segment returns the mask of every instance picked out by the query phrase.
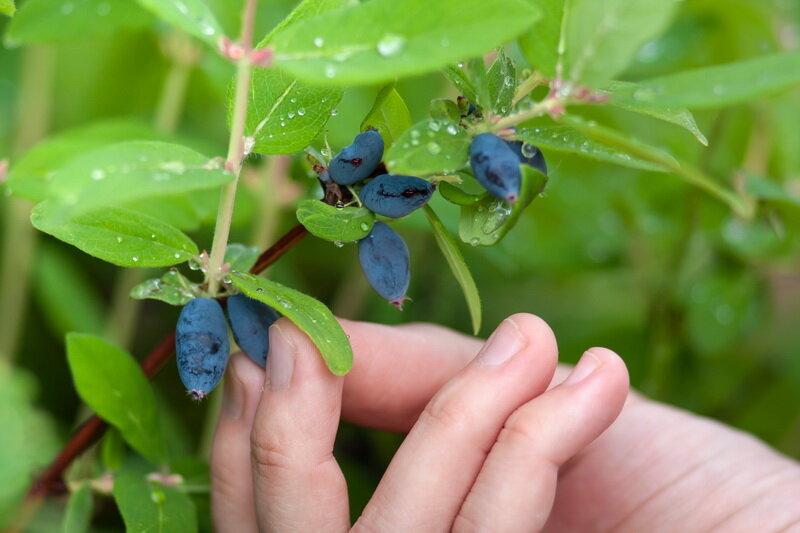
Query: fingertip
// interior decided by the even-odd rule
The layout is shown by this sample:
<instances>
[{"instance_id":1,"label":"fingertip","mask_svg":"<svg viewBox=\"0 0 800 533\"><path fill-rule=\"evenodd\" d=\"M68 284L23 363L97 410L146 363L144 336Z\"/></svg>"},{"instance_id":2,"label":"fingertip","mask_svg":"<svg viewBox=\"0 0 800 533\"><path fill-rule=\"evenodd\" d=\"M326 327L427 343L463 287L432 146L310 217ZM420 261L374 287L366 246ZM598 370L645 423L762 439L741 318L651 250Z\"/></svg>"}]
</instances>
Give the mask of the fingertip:
<instances>
[{"instance_id":1,"label":"fingertip","mask_svg":"<svg viewBox=\"0 0 800 533\"><path fill-rule=\"evenodd\" d=\"M549 358L548 362L556 363L558 358L558 347L555 335L552 329L545 320L536 315L528 313L516 313L505 319L516 325L518 329L529 341L533 346L540 349L542 355Z\"/></svg>"},{"instance_id":2,"label":"fingertip","mask_svg":"<svg viewBox=\"0 0 800 533\"><path fill-rule=\"evenodd\" d=\"M223 391L222 415L232 420L238 420L242 418L251 418L251 412L254 412L257 401L253 399L259 396L264 384L264 371L243 353L237 352L230 357L226 373Z\"/></svg>"},{"instance_id":3,"label":"fingertip","mask_svg":"<svg viewBox=\"0 0 800 533\"><path fill-rule=\"evenodd\" d=\"M630 382L629 373L625 362L622 357L615 352L607 348L601 347L592 347L585 351L600 360L604 371L614 378L618 385L622 386L627 392Z\"/></svg>"}]
</instances>

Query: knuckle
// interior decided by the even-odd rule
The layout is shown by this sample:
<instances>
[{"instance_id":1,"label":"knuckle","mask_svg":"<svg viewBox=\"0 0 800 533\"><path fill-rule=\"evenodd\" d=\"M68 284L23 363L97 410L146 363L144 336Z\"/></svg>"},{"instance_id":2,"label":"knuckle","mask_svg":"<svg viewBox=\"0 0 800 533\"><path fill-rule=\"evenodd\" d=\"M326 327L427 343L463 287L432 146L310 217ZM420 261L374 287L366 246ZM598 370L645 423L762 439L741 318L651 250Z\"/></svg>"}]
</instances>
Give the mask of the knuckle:
<instances>
[{"instance_id":1,"label":"knuckle","mask_svg":"<svg viewBox=\"0 0 800 533\"><path fill-rule=\"evenodd\" d=\"M446 428L454 428L463 424L465 418L463 414L464 410L461 406L446 395L436 395L426 406L421 417L424 423L431 423Z\"/></svg>"},{"instance_id":2,"label":"knuckle","mask_svg":"<svg viewBox=\"0 0 800 533\"><path fill-rule=\"evenodd\" d=\"M265 435L258 430L254 430L251 434L251 460L254 467L261 475L276 471L287 470L291 468L293 464L293 458L275 440Z\"/></svg>"}]
</instances>

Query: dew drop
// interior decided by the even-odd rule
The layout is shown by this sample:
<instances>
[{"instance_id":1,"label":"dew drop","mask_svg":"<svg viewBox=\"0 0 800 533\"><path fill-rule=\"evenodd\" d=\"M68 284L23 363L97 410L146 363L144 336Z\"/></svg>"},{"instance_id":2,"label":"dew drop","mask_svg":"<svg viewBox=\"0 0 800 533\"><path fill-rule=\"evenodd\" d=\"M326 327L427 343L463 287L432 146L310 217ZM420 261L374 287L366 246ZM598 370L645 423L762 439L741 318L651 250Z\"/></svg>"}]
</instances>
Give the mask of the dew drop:
<instances>
[{"instance_id":1,"label":"dew drop","mask_svg":"<svg viewBox=\"0 0 800 533\"><path fill-rule=\"evenodd\" d=\"M118 243L122 243L123 242L123 238L121 236L117 236L116 238L116 242Z\"/></svg>"},{"instance_id":2,"label":"dew drop","mask_svg":"<svg viewBox=\"0 0 800 533\"><path fill-rule=\"evenodd\" d=\"M362 222L360 225L361 230L363 231L367 231L371 228L369 228L369 224Z\"/></svg>"},{"instance_id":3,"label":"dew drop","mask_svg":"<svg viewBox=\"0 0 800 533\"><path fill-rule=\"evenodd\" d=\"M510 87L513 85L514 81L513 77L509 76L505 76L504 80L504 84L506 87Z\"/></svg>"},{"instance_id":4,"label":"dew drop","mask_svg":"<svg viewBox=\"0 0 800 533\"><path fill-rule=\"evenodd\" d=\"M441 123L440 123L436 121L431 121L428 127L431 131L436 132L440 131L441 127Z\"/></svg>"},{"instance_id":5,"label":"dew drop","mask_svg":"<svg viewBox=\"0 0 800 533\"><path fill-rule=\"evenodd\" d=\"M211 24L207 21L201 21L199 25L200 27L201 32L205 35L209 36L214 35L215 31L215 30Z\"/></svg>"},{"instance_id":6,"label":"dew drop","mask_svg":"<svg viewBox=\"0 0 800 533\"><path fill-rule=\"evenodd\" d=\"M344 245L345 244L341 241L334 241L333 244L335 246L338 248L342 248Z\"/></svg>"},{"instance_id":7,"label":"dew drop","mask_svg":"<svg viewBox=\"0 0 800 533\"><path fill-rule=\"evenodd\" d=\"M295 98L291 98L290 101L292 103L297 103L297 99Z\"/></svg>"},{"instance_id":8,"label":"dew drop","mask_svg":"<svg viewBox=\"0 0 800 533\"><path fill-rule=\"evenodd\" d=\"M427 150L430 154L435 155L439 154L441 151L441 147L438 143L434 142L429 142L426 146Z\"/></svg>"},{"instance_id":9,"label":"dew drop","mask_svg":"<svg viewBox=\"0 0 800 533\"><path fill-rule=\"evenodd\" d=\"M98 181L104 179L106 175L104 170L98 168L91 171L91 178L94 180Z\"/></svg>"},{"instance_id":10,"label":"dew drop","mask_svg":"<svg viewBox=\"0 0 800 533\"><path fill-rule=\"evenodd\" d=\"M403 36L389 33L383 36L377 44L377 50L380 55L386 57L391 57L401 52L405 44L406 40Z\"/></svg>"},{"instance_id":11,"label":"dew drop","mask_svg":"<svg viewBox=\"0 0 800 533\"><path fill-rule=\"evenodd\" d=\"M335 65L329 64L325 66L324 71L325 76L330 79L335 77L336 75L336 69Z\"/></svg>"},{"instance_id":12,"label":"dew drop","mask_svg":"<svg viewBox=\"0 0 800 533\"><path fill-rule=\"evenodd\" d=\"M294 111L289 111L287 114L288 118L291 119L295 117L296 116L296 112Z\"/></svg>"},{"instance_id":13,"label":"dew drop","mask_svg":"<svg viewBox=\"0 0 800 533\"><path fill-rule=\"evenodd\" d=\"M133 262L137 262L139 261L139 257L137 256L132 256L132 258L131 258Z\"/></svg>"},{"instance_id":14,"label":"dew drop","mask_svg":"<svg viewBox=\"0 0 800 533\"><path fill-rule=\"evenodd\" d=\"M339 112L337 109L332 109L330 113L331 116L337 116Z\"/></svg>"},{"instance_id":15,"label":"dew drop","mask_svg":"<svg viewBox=\"0 0 800 533\"><path fill-rule=\"evenodd\" d=\"M174 258L179 259L181 256L181 254L177 253L175 253L174 256Z\"/></svg>"},{"instance_id":16,"label":"dew drop","mask_svg":"<svg viewBox=\"0 0 800 533\"><path fill-rule=\"evenodd\" d=\"M453 124L449 124L446 128L447 133L451 135L457 135L458 133L458 128Z\"/></svg>"},{"instance_id":17,"label":"dew drop","mask_svg":"<svg viewBox=\"0 0 800 533\"><path fill-rule=\"evenodd\" d=\"M472 246L476 246L479 245L480 241L479 238L475 237L471 239L469 244Z\"/></svg>"},{"instance_id":18,"label":"dew drop","mask_svg":"<svg viewBox=\"0 0 800 533\"><path fill-rule=\"evenodd\" d=\"M306 112L307 111L303 108L301 108L297 110L297 115L302 116L304 116Z\"/></svg>"},{"instance_id":19,"label":"dew drop","mask_svg":"<svg viewBox=\"0 0 800 533\"><path fill-rule=\"evenodd\" d=\"M521 150L521 154L526 158L532 158L537 155L538 150L536 146L527 143L523 143Z\"/></svg>"},{"instance_id":20,"label":"dew drop","mask_svg":"<svg viewBox=\"0 0 800 533\"><path fill-rule=\"evenodd\" d=\"M73 12L74 8L72 2L67 2L62 5L60 10L61 14L66 15L67 15Z\"/></svg>"},{"instance_id":21,"label":"dew drop","mask_svg":"<svg viewBox=\"0 0 800 533\"><path fill-rule=\"evenodd\" d=\"M324 46L324 40L322 37L318 36L313 39L313 44L318 48L322 48L320 47Z\"/></svg>"},{"instance_id":22,"label":"dew drop","mask_svg":"<svg viewBox=\"0 0 800 533\"><path fill-rule=\"evenodd\" d=\"M257 289L256 287L256 292L260 293L264 291L264 289L260 287L258 287Z\"/></svg>"}]
</instances>

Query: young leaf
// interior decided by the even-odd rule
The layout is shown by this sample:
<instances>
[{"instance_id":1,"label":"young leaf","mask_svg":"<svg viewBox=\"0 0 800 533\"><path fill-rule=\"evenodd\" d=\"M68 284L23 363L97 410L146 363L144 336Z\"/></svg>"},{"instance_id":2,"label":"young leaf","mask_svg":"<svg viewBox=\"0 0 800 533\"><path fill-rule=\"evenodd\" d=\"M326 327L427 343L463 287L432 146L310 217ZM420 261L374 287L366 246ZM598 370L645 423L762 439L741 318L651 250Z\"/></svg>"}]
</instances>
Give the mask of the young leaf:
<instances>
[{"instance_id":1,"label":"young leaf","mask_svg":"<svg viewBox=\"0 0 800 533\"><path fill-rule=\"evenodd\" d=\"M82 482L78 488L71 493L68 501L64 518L62 525L62 533L84 533L88 532L91 521L93 506L93 499L91 488L88 482Z\"/></svg>"},{"instance_id":2,"label":"young leaf","mask_svg":"<svg viewBox=\"0 0 800 533\"><path fill-rule=\"evenodd\" d=\"M760 98L800 84L800 51L770 55L743 61L692 70L644 81L623 91L619 91L613 96L616 101L631 104L645 103L655 107L715 108L729 106Z\"/></svg>"},{"instance_id":3,"label":"young leaf","mask_svg":"<svg viewBox=\"0 0 800 533\"><path fill-rule=\"evenodd\" d=\"M13 45L33 43L56 43L72 40L84 40L100 34L109 34L122 28L143 27L150 23L151 17L134 3L108 0L28 0L22 4L15 17L9 25L5 38L6 42ZM9 0L0 0L0 12L2 12L2 3Z\"/></svg>"},{"instance_id":4,"label":"young leaf","mask_svg":"<svg viewBox=\"0 0 800 533\"><path fill-rule=\"evenodd\" d=\"M788 204L796 207L800 207L800 196L790 193L785 187L769 178L748 173L745 182L745 191L754 197L759 199Z\"/></svg>"},{"instance_id":5,"label":"young leaf","mask_svg":"<svg viewBox=\"0 0 800 533\"><path fill-rule=\"evenodd\" d=\"M459 236L462 242L475 246L492 246L500 242L505 236L516 224L522 212L544 189L547 182L547 177L539 171L526 165L521 165L522 174L522 186L519 199L512 206L486 193L479 202L469 206L462 206L459 224Z\"/></svg>"},{"instance_id":6,"label":"young leaf","mask_svg":"<svg viewBox=\"0 0 800 533\"><path fill-rule=\"evenodd\" d=\"M351 369L353 355L349 339L329 309L316 299L267 279L244 273L233 273L230 277L232 284L246 295L269 305L285 316L306 333L319 350L328 368L336 375L344 375Z\"/></svg>"},{"instance_id":7,"label":"young leaf","mask_svg":"<svg viewBox=\"0 0 800 533\"><path fill-rule=\"evenodd\" d=\"M489 81L483 56L471 58L468 62L468 69L469 77L473 84L476 90L476 100L471 102L487 111L491 110L493 102L490 96Z\"/></svg>"},{"instance_id":8,"label":"young leaf","mask_svg":"<svg viewBox=\"0 0 800 533\"><path fill-rule=\"evenodd\" d=\"M662 33L671 21L680 0L567 0L565 4L563 74L565 81L594 88L598 88L624 71L642 45Z\"/></svg>"},{"instance_id":9,"label":"young leaf","mask_svg":"<svg viewBox=\"0 0 800 533\"><path fill-rule=\"evenodd\" d=\"M512 59L506 54L504 49L500 49L497 58L489 69L487 74L490 102L492 110L501 115L506 115L510 112L517 84L516 81L516 67Z\"/></svg>"},{"instance_id":10,"label":"young leaf","mask_svg":"<svg viewBox=\"0 0 800 533\"><path fill-rule=\"evenodd\" d=\"M313 236L332 242L345 243L357 241L367 236L373 227L375 220L375 215L367 209L362 207L348 207L338 208L317 200L308 199L300 203L296 213L297 219Z\"/></svg>"},{"instance_id":11,"label":"young leaf","mask_svg":"<svg viewBox=\"0 0 800 533\"><path fill-rule=\"evenodd\" d=\"M382 135L386 148L390 147L397 138L412 125L410 113L403 99L395 88L395 83L385 85L379 92L372 108L362 122L360 130L364 131L370 128L374 128Z\"/></svg>"},{"instance_id":12,"label":"young leaf","mask_svg":"<svg viewBox=\"0 0 800 533\"><path fill-rule=\"evenodd\" d=\"M565 0L529 0L530 3L540 9L542 17L531 29L520 37L519 44L522 52L533 68L541 73L546 77L552 79L556 77L556 67L558 60L558 50L561 34Z\"/></svg>"},{"instance_id":13,"label":"young leaf","mask_svg":"<svg viewBox=\"0 0 800 533\"><path fill-rule=\"evenodd\" d=\"M115 477L113 496L125 523L126 531L143 533L150 532L195 533L198 529L196 508L190 497L177 489L148 481L142 473L130 471L121 473Z\"/></svg>"},{"instance_id":14,"label":"young leaf","mask_svg":"<svg viewBox=\"0 0 800 533\"><path fill-rule=\"evenodd\" d=\"M154 392L139 366L131 356L116 346L98 337L86 334L71 333L67 335L67 358L77 391L85 403L101 417L119 430L125 441L146 458L158 466L165 461L165 448L157 416L157 406Z\"/></svg>"},{"instance_id":15,"label":"young leaf","mask_svg":"<svg viewBox=\"0 0 800 533\"><path fill-rule=\"evenodd\" d=\"M596 141L577 130L568 126L539 126L541 127L519 129L514 137L527 143L557 151L577 154L592 159L628 167L651 171L662 172L666 171L664 167L646 160L633 157L627 153Z\"/></svg>"},{"instance_id":16,"label":"young leaf","mask_svg":"<svg viewBox=\"0 0 800 533\"><path fill-rule=\"evenodd\" d=\"M593 121L588 121L575 115L566 115L562 119L568 124L591 139L618 149L635 157L648 161L665 168L670 172L680 177L690 184L694 185L726 203L738 214L749 219L752 215L752 208L748 206L740 196L716 181L699 169L684 161L679 161L663 149L648 144L601 125Z\"/></svg>"},{"instance_id":17,"label":"young leaf","mask_svg":"<svg viewBox=\"0 0 800 533\"><path fill-rule=\"evenodd\" d=\"M481 302L478 289L454 238L444 226L439 218L430 206L426 205L424 209L436 241L446 260L464 295L470 314L474 335L478 334L481 326L482 316Z\"/></svg>"},{"instance_id":18,"label":"young leaf","mask_svg":"<svg viewBox=\"0 0 800 533\"><path fill-rule=\"evenodd\" d=\"M68 253L47 241L37 252L37 257L34 268L34 288L38 303L51 329L59 338L71 331L85 333L102 334L105 329L106 317L102 295L86 270L81 268L76 255Z\"/></svg>"},{"instance_id":19,"label":"young leaf","mask_svg":"<svg viewBox=\"0 0 800 533\"><path fill-rule=\"evenodd\" d=\"M13 17L15 13L15 5L14 0L0 0L0 14L7 15L5 16Z\"/></svg>"},{"instance_id":20,"label":"young leaf","mask_svg":"<svg viewBox=\"0 0 800 533\"><path fill-rule=\"evenodd\" d=\"M467 206L474 205L481 201L483 197L482 195L474 195L467 192L456 186L446 182L442 182L438 185L438 189L443 198L449 202L461 206Z\"/></svg>"},{"instance_id":21,"label":"young leaf","mask_svg":"<svg viewBox=\"0 0 800 533\"><path fill-rule=\"evenodd\" d=\"M268 45L275 34L296 23L303 20L314 17L326 12L358 5L358 0L302 0L289 15L270 31L270 33L258 44L257 48L261 48Z\"/></svg>"},{"instance_id":22,"label":"young leaf","mask_svg":"<svg viewBox=\"0 0 800 533\"><path fill-rule=\"evenodd\" d=\"M470 138L464 129L455 122L439 119L430 119L416 124L405 132L385 154L385 159L387 167L391 173L417 176L453 172L463 167L467 163Z\"/></svg>"},{"instance_id":23,"label":"young leaf","mask_svg":"<svg viewBox=\"0 0 800 533\"><path fill-rule=\"evenodd\" d=\"M443 98L439 98L431 101L429 108L429 113L432 119L442 119L454 122L458 122L460 118L460 114L456 103L449 99Z\"/></svg>"},{"instance_id":24,"label":"young leaf","mask_svg":"<svg viewBox=\"0 0 800 533\"><path fill-rule=\"evenodd\" d=\"M105 433L100 444L100 455L102 464L105 469L112 472L118 471L122 466L125 456L126 449L125 444L117 428L111 427Z\"/></svg>"},{"instance_id":25,"label":"young leaf","mask_svg":"<svg viewBox=\"0 0 800 533\"><path fill-rule=\"evenodd\" d=\"M63 133L42 142L26 152L11 168L7 177L6 185L12 194L36 202L41 202L48 198L50 184L56 171L69 161L84 153L118 142L135 139L144 140L165 140L165 136L157 132L150 127L139 122L127 120L114 120L95 123Z\"/></svg>"},{"instance_id":26,"label":"young leaf","mask_svg":"<svg viewBox=\"0 0 800 533\"><path fill-rule=\"evenodd\" d=\"M185 146L155 141L130 141L104 147L88 153L68 162L57 171L52 180L51 191L53 198L58 200L58 209L53 213L63 216L72 215L102 206L118 206L139 200L180 194L217 187L233 179L233 175L220 169L212 168L207 157Z\"/></svg>"},{"instance_id":27,"label":"young leaf","mask_svg":"<svg viewBox=\"0 0 800 533\"><path fill-rule=\"evenodd\" d=\"M131 291L130 296L135 299L153 299L161 301L171 305L180 306L184 305L193 299L199 296L197 284L193 284L184 276L176 270L170 270L160 278L146 280L136 285Z\"/></svg>"},{"instance_id":28,"label":"young leaf","mask_svg":"<svg viewBox=\"0 0 800 533\"><path fill-rule=\"evenodd\" d=\"M216 50L220 39L224 36L224 32L213 13L203 0L137 0L142 6L172 26L176 27L206 42Z\"/></svg>"},{"instance_id":29,"label":"young leaf","mask_svg":"<svg viewBox=\"0 0 800 533\"><path fill-rule=\"evenodd\" d=\"M238 243L232 243L227 245L223 263L230 265L230 271L239 271L244 272L249 270L255 263L261 252L260 248L255 246L248 246Z\"/></svg>"},{"instance_id":30,"label":"young leaf","mask_svg":"<svg viewBox=\"0 0 800 533\"><path fill-rule=\"evenodd\" d=\"M474 104L478 104L478 92L473 82L464 69L463 64L460 63L456 66L449 66L443 69L442 72L447 79L454 85L465 98ZM458 120L457 116L454 120Z\"/></svg>"},{"instance_id":31,"label":"young leaf","mask_svg":"<svg viewBox=\"0 0 800 533\"><path fill-rule=\"evenodd\" d=\"M286 72L274 68L253 70L245 133L255 140L253 151L264 154L289 154L303 149L322 131L342 97L342 89L310 85L299 81Z\"/></svg>"},{"instance_id":32,"label":"young leaf","mask_svg":"<svg viewBox=\"0 0 800 533\"><path fill-rule=\"evenodd\" d=\"M198 249L192 240L179 230L157 219L122 208L109 208L93 210L65 220L52 217L50 200L36 206L32 211L31 222L36 228L80 249L86 253L116 265L127 267L157 267L169 266L186 261L198 253Z\"/></svg>"},{"instance_id":33,"label":"young leaf","mask_svg":"<svg viewBox=\"0 0 800 533\"><path fill-rule=\"evenodd\" d=\"M656 104L628 99L617 99L616 94L622 92L635 92L639 86L633 83L618 81L613 81L602 91L611 96L609 104L623 109L642 114L680 126L690 132L702 144L708 147L708 140L699 128L693 115L688 109L681 107L660 106Z\"/></svg>"},{"instance_id":34,"label":"young leaf","mask_svg":"<svg viewBox=\"0 0 800 533\"><path fill-rule=\"evenodd\" d=\"M332 11L294 24L275 34L273 40L276 64L309 82L352 85L388 82L396 78L422 74L455 62L462 58L477 56L514 38L531 25L539 16L538 10L521 0L487 1L483 0L373 0L351 8Z\"/></svg>"}]
</instances>

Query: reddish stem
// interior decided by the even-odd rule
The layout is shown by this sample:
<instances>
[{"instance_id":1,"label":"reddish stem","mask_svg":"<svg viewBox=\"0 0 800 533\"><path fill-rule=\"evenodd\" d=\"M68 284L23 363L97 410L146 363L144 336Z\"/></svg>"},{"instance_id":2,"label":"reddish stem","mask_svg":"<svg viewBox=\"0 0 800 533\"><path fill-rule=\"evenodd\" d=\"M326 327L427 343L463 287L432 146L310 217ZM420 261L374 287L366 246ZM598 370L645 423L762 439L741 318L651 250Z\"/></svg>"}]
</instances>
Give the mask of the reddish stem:
<instances>
[{"instance_id":1,"label":"reddish stem","mask_svg":"<svg viewBox=\"0 0 800 533\"><path fill-rule=\"evenodd\" d=\"M30 486L27 495L28 499L67 492L67 488L63 480L63 474L70 464L100 439L107 428L107 423L95 414L81 424L59 454L39 475ZM255 264L249 271L253 274L258 274L271 265L298 243L309 232L299 224L292 228L272 246L259 256ZM162 339L140 365L147 378L151 379L160 372L173 356L175 348L175 332L173 331Z\"/></svg>"}]
</instances>

